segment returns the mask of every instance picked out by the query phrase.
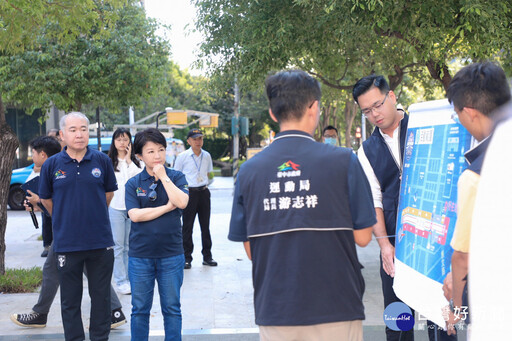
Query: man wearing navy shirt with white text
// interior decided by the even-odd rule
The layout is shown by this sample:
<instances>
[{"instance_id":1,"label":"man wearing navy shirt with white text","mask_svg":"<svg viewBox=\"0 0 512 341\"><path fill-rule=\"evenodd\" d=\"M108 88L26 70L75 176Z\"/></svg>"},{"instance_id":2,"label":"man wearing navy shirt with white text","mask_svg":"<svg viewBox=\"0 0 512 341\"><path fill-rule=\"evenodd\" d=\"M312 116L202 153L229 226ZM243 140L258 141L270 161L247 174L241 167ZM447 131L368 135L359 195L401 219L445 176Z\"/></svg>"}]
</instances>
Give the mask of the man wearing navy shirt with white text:
<instances>
[{"instance_id":1,"label":"man wearing navy shirt with white text","mask_svg":"<svg viewBox=\"0 0 512 341\"><path fill-rule=\"evenodd\" d=\"M280 124L280 131L272 144L243 165L240 170L235 190L229 236L230 240L243 242L248 256L253 262L254 299L256 322L259 326L261 340L342 340L359 341L363 339L362 334L364 280L355 245L366 246L371 240L372 227L376 221L369 184L354 153L350 150L316 142L312 137L319 121L321 90L318 82L303 71L293 70L280 72L266 79L266 89L270 105L270 116Z\"/></svg>"},{"instance_id":2,"label":"man wearing navy shirt with white text","mask_svg":"<svg viewBox=\"0 0 512 341\"><path fill-rule=\"evenodd\" d=\"M78 112L71 112L60 119L61 137L67 146L60 152L48 159L43 165L41 172L39 194L43 204L52 215L54 242L53 246L56 257L61 291L61 308L65 340L85 340L81 314L81 301L83 288L82 284L84 265L88 273L89 294L91 298L91 311L89 331L91 340L108 340L111 321L110 296L110 285L113 267L113 241L107 207L117 187L113 166L109 158L104 154L88 147L89 133L89 122L86 116Z\"/></svg>"}]
</instances>

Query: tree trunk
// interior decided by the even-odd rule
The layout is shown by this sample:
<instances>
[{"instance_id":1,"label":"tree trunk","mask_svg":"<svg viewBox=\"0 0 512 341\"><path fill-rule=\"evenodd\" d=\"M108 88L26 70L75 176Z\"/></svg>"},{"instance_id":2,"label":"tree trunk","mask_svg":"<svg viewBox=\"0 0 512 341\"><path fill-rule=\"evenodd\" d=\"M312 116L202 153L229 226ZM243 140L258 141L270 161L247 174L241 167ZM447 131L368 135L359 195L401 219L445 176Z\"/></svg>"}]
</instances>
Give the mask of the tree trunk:
<instances>
[{"instance_id":1,"label":"tree trunk","mask_svg":"<svg viewBox=\"0 0 512 341\"><path fill-rule=\"evenodd\" d=\"M432 60L430 60L426 62L426 64L427 68L432 78L439 81L443 86L445 91L447 90L452 78L450 74L450 72L446 64L443 61L441 64L436 62Z\"/></svg>"},{"instance_id":2,"label":"tree trunk","mask_svg":"<svg viewBox=\"0 0 512 341\"><path fill-rule=\"evenodd\" d=\"M0 196L0 275L5 275L5 252L6 248L5 241L5 235L7 223L7 202L14 159L16 150L19 145L18 139L12 130L7 124L5 114L5 108L2 101L1 92L0 95L0 193L3 193Z\"/></svg>"},{"instance_id":3,"label":"tree trunk","mask_svg":"<svg viewBox=\"0 0 512 341\"><path fill-rule=\"evenodd\" d=\"M358 111L356 103L351 99L347 99L345 103L344 114L346 126L345 127L345 145L348 149L352 147L351 142L351 131L353 123Z\"/></svg>"}]
</instances>

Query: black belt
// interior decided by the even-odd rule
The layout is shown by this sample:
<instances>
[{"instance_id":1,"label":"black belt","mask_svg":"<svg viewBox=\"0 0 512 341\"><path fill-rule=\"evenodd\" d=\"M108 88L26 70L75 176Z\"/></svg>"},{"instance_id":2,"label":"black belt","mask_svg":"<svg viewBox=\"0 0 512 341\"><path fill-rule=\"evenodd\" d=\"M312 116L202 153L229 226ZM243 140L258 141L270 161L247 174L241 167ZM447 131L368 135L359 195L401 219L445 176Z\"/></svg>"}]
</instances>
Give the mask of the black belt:
<instances>
[{"instance_id":1,"label":"black belt","mask_svg":"<svg viewBox=\"0 0 512 341\"><path fill-rule=\"evenodd\" d=\"M189 191L197 191L195 192L203 191L207 189L208 189L207 185L199 187L189 187Z\"/></svg>"}]
</instances>

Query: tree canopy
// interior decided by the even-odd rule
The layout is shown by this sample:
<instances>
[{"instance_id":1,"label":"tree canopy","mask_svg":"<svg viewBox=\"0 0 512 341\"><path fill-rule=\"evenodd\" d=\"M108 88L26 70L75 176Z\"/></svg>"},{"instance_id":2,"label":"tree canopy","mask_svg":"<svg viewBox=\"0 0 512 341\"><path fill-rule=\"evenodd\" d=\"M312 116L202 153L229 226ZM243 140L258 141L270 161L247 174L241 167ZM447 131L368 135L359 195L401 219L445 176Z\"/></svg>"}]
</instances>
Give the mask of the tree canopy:
<instances>
[{"instance_id":1,"label":"tree canopy","mask_svg":"<svg viewBox=\"0 0 512 341\"><path fill-rule=\"evenodd\" d=\"M269 70L290 67L299 67L313 74L328 86L340 89L347 89L359 78L373 72L388 74L391 87L395 88L402 80L405 73L420 68L426 68L430 76L446 87L451 78L449 63L456 58L474 60L500 57L504 63L510 63L510 31L512 23L511 0L489 2L484 0L410 1L352 0L262 0L249 2L240 0L195 0L198 13L196 25L206 38L202 46L202 60L210 66L213 73L228 70L236 71L240 78L250 84L258 83Z\"/></svg>"},{"instance_id":2,"label":"tree canopy","mask_svg":"<svg viewBox=\"0 0 512 341\"><path fill-rule=\"evenodd\" d=\"M158 85L160 75L168 62L169 44L156 35L157 24L145 17L144 11L141 7L132 5L115 10L119 19L113 26L109 34L96 37L95 32L100 28L94 28L90 33L81 35L71 42L61 43L55 38L42 34L37 39L37 48L27 49L23 52L7 56L0 57L0 90L8 103L36 107L47 107L51 103L64 110L80 110L83 104L91 104L107 106L112 110L129 105L138 105L144 97L148 97Z\"/></svg>"},{"instance_id":3,"label":"tree canopy","mask_svg":"<svg viewBox=\"0 0 512 341\"><path fill-rule=\"evenodd\" d=\"M69 42L82 33L87 32L101 22L105 29L97 32L101 34L108 33L108 27L114 24L118 19L116 11L104 11L105 8L118 8L132 1L128 0L110 0L106 1L92 0L62 0L58 1L44 0L5 0L0 2L0 52L14 53L22 51L27 47L32 46L41 33L41 29L46 27L49 35L61 42Z\"/></svg>"}]
</instances>

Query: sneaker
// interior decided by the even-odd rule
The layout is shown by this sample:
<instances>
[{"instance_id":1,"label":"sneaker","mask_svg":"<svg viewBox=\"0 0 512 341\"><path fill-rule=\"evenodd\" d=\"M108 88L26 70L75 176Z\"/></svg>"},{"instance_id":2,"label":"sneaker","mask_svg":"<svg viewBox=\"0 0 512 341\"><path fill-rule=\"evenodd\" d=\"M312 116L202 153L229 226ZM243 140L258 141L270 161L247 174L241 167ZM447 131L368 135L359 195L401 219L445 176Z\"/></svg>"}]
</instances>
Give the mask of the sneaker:
<instances>
[{"instance_id":1,"label":"sneaker","mask_svg":"<svg viewBox=\"0 0 512 341\"><path fill-rule=\"evenodd\" d=\"M191 262L185 262L184 267L184 269L191 269Z\"/></svg>"},{"instance_id":2,"label":"sneaker","mask_svg":"<svg viewBox=\"0 0 512 341\"><path fill-rule=\"evenodd\" d=\"M130 295L131 293L131 287L129 283L125 283L118 286L117 287L117 291L122 294L126 295Z\"/></svg>"},{"instance_id":3,"label":"sneaker","mask_svg":"<svg viewBox=\"0 0 512 341\"><path fill-rule=\"evenodd\" d=\"M41 314L33 311L27 314L11 314L10 318L12 322L20 326L26 327L37 328L42 328L46 327L47 319L47 314Z\"/></svg>"},{"instance_id":4,"label":"sneaker","mask_svg":"<svg viewBox=\"0 0 512 341\"><path fill-rule=\"evenodd\" d=\"M113 310L112 309L111 316L111 329L114 329L126 323L128 323L127 322L126 318L121 309L121 308Z\"/></svg>"},{"instance_id":5,"label":"sneaker","mask_svg":"<svg viewBox=\"0 0 512 341\"><path fill-rule=\"evenodd\" d=\"M49 246L46 246L41 254L41 258L42 256L43 258L48 256L49 248Z\"/></svg>"},{"instance_id":6,"label":"sneaker","mask_svg":"<svg viewBox=\"0 0 512 341\"><path fill-rule=\"evenodd\" d=\"M203 260L202 264L205 265L211 266L214 267L218 265L218 264L215 260L211 259L205 260L207 259Z\"/></svg>"}]
</instances>

